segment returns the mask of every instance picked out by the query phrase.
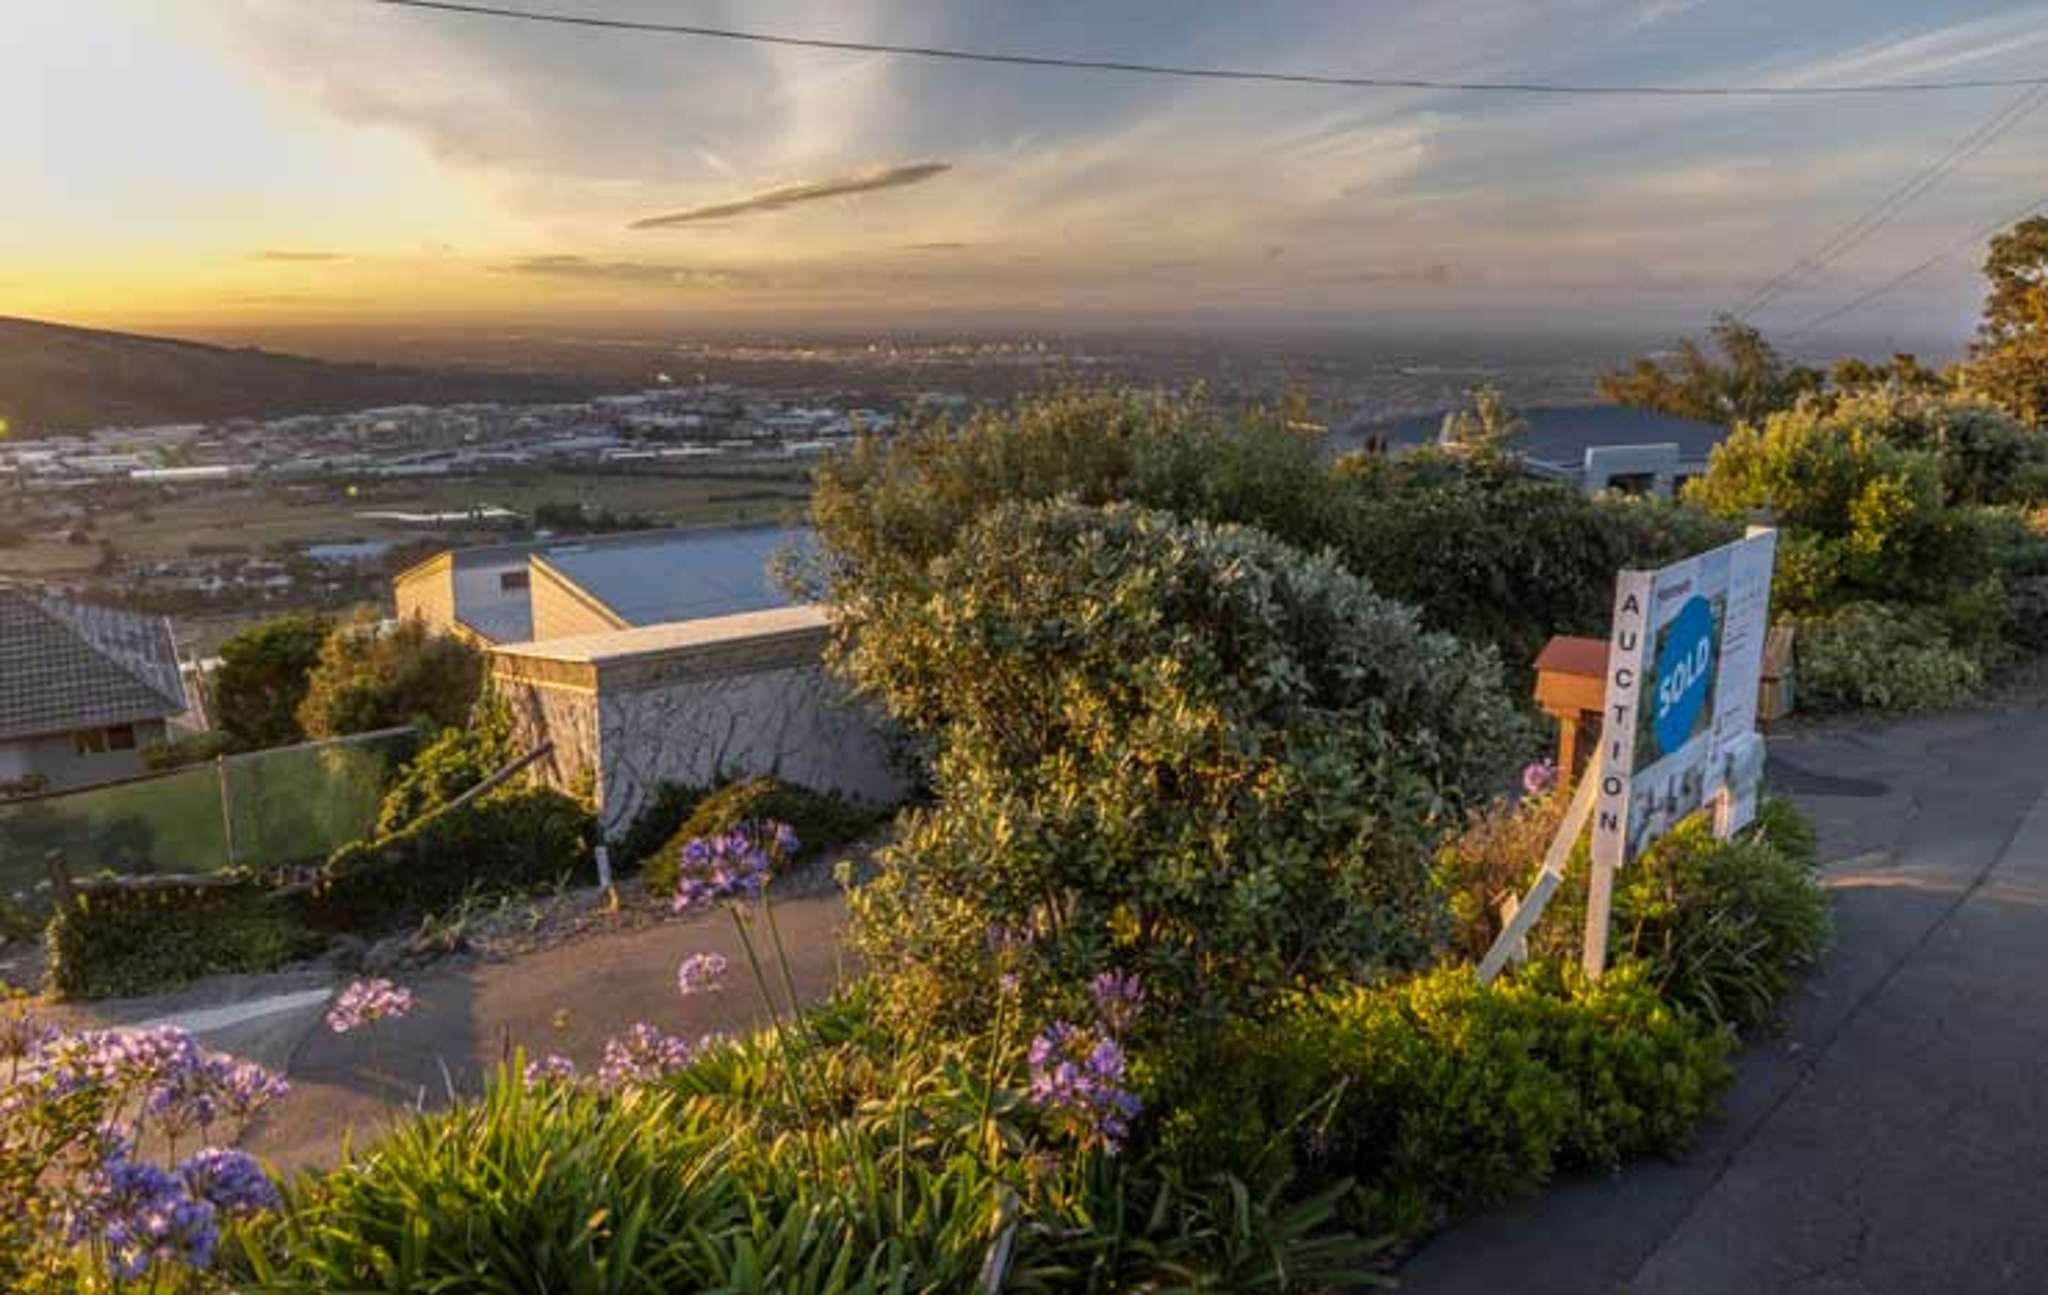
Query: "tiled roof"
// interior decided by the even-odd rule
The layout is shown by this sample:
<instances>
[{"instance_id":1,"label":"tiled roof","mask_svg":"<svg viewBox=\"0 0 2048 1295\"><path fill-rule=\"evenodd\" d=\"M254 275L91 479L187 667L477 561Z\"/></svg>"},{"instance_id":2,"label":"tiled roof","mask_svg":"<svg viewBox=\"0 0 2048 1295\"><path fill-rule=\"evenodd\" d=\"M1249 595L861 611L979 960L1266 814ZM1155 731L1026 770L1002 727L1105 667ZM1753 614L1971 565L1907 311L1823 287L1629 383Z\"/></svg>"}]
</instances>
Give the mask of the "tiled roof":
<instances>
[{"instance_id":1,"label":"tiled roof","mask_svg":"<svg viewBox=\"0 0 2048 1295\"><path fill-rule=\"evenodd\" d=\"M40 597L18 589L0 587L0 740L164 718L189 708L171 632L164 619Z\"/></svg>"}]
</instances>

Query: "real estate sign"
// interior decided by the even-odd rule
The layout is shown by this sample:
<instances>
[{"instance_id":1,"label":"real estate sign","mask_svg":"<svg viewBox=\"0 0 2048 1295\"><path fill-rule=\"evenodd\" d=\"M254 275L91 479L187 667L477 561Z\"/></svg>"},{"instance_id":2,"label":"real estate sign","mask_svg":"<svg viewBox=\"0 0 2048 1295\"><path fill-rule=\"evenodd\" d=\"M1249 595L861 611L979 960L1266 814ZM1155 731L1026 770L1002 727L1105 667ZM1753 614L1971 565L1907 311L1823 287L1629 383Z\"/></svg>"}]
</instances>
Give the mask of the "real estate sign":
<instances>
[{"instance_id":1,"label":"real estate sign","mask_svg":"<svg viewBox=\"0 0 2048 1295\"><path fill-rule=\"evenodd\" d=\"M1717 830L1730 833L1753 816L1757 780L1761 773L1760 742L1755 730L1777 532L1761 529L1742 540L1656 571L1620 574L1610 639L1598 794L1593 813L1593 857L1596 866L1619 867L1693 811L1716 804L1722 809Z\"/></svg>"}]
</instances>

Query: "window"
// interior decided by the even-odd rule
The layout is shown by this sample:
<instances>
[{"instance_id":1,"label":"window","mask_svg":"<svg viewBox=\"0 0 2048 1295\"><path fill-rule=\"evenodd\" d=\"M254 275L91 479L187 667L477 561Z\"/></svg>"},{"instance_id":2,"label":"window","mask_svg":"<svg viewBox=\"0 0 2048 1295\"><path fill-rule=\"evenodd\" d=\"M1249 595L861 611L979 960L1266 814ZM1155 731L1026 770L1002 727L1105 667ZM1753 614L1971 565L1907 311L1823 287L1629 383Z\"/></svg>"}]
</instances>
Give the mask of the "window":
<instances>
[{"instance_id":1,"label":"window","mask_svg":"<svg viewBox=\"0 0 2048 1295\"><path fill-rule=\"evenodd\" d=\"M502 572L499 577L499 585L501 592L511 592L529 588L529 572L525 570Z\"/></svg>"},{"instance_id":2,"label":"window","mask_svg":"<svg viewBox=\"0 0 2048 1295\"><path fill-rule=\"evenodd\" d=\"M107 749L107 731L103 729L93 729L73 733L75 754L82 756L105 753Z\"/></svg>"},{"instance_id":3,"label":"window","mask_svg":"<svg viewBox=\"0 0 2048 1295\"><path fill-rule=\"evenodd\" d=\"M129 751L137 748L137 735L133 725L122 725L107 729L106 735L108 749L114 751Z\"/></svg>"}]
</instances>

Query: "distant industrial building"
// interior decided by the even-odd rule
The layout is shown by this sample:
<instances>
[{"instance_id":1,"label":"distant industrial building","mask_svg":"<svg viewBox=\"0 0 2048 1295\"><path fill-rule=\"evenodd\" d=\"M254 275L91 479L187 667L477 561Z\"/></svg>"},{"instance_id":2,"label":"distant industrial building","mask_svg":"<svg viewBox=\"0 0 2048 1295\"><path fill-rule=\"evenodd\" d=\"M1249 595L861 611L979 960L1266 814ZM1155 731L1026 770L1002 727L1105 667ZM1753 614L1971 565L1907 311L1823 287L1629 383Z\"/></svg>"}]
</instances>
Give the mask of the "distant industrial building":
<instances>
[{"instance_id":1,"label":"distant industrial building","mask_svg":"<svg viewBox=\"0 0 2048 1295\"><path fill-rule=\"evenodd\" d=\"M1515 411L1530 429L1515 447L1531 475L1571 482L1590 493L1611 489L1669 497L1690 478L1705 472L1711 450L1727 436L1727 426L1617 405L1595 404L1530 408ZM1351 426L1333 437L1333 446L1341 452L1369 447L1397 453L1437 444L1446 414L1439 412Z\"/></svg>"},{"instance_id":2,"label":"distant industrial building","mask_svg":"<svg viewBox=\"0 0 2048 1295\"><path fill-rule=\"evenodd\" d=\"M807 527L772 525L683 529L547 539L446 551L403 572L394 580L398 613L487 646L545 640L783 607L789 602L773 581L768 566L778 553L808 543Z\"/></svg>"}]
</instances>

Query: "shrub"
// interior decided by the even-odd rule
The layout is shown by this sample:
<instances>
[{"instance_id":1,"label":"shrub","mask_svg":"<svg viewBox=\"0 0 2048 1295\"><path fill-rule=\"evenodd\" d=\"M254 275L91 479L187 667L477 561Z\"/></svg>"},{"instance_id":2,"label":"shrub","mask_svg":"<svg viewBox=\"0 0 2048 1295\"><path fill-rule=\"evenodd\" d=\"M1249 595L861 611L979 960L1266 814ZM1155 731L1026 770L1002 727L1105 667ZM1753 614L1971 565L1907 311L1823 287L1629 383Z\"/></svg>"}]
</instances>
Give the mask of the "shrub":
<instances>
[{"instance_id":1,"label":"shrub","mask_svg":"<svg viewBox=\"0 0 2048 1295\"><path fill-rule=\"evenodd\" d=\"M1932 613L1878 603L1855 603L1831 613L1799 620L1796 652L1798 701L1803 710L1824 711L1866 708L1896 710L1937 708L1954 704L1975 691L1983 682L1983 669L1975 657L1954 644Z\"/></svg>"},{"instance_id":2,"label":"shrub","mask_svg":"<svg viewBox=\"0 0 2048 1295\"><path fill-rule=\"evenodd\" d=\"M239 887L80 891L57 908L46 929L49 987L63 996L83 999L156 993L208 975L267 971L307 951L307 938L281 906L268 902L262 889L252 884Z\"/></svg>"},{"instance_id":3,"label":"shrub","mask_svg":"<svg viewBox=\"0 0 2048 1295\"><path fill-rule=\"evenodd\" d=\"M375 830L381 835L391 834L470 790L519 756L509 707L489 692L480 700L466 727L445 729L404 767L383 799Z\"/></svg>"},{"instance_id":4,"label":"shrub","mask_svg":"<svg viewBox=\"0 0 2048 1295\"><path fill-rule=\"evenodd\" d=\"M387 626L369 615L336 628L323 643L297 714L302 729L312 737L330 737L420 723L444 729L465 723L482 687L482 662L478 651L452 635L435 633L415 618Z\"/></svg>"},{"instance_id":5,"label":"shrub","mask_svg":"<svg viewBox=\"0 0 2048 1295\"><path fill-rule=\"evenodd\" d=\"M590 812L573 798L551 789L502 790L384 838L344 845L323 864L301 909L308 924L325 930L368 931L414 919L444 907L473 892L502 892L549 883L589 867L597 830Z\"/></svg>"},{"instance_id":6,"label":"shrub","mask_svg":"<svg viewBox=\"0 0 2048 1295\"><path fill-rule=\"evenodd\" d=\"M1530 796L1515 804L1500 799L1471 814L1463 831L1445 841L1436 857L1435 876L1450 905L1450 954L1477 963L1492 946L1505 924L1501 916L1503 903L1510 895L1519 900L1533 881L1566 809L1566 796L1556 794Z\"/></svg>"},{"instance_id":7,"label":"shrub","mask_svg":"<svg viewBox=\"0 0 2048 1295\"><path fill-rule=\"evenodd\" d=\"M1744 1032L1774 1023L1780 1002L1800 972L1823 952L1832 929L1827 897L1817 877L1812 829L1787 801L1765 800L1756 822L1732 839L1716 840L1707 814L1694 815L1646 850L1619 875L1613 899L1610 955L1641 959L1658 990L1673 1004ZM1583 925L1585 874L1583 848L1532 940L1532 946L1561 958L1576 956Z\"/></svg>"},{"instance_id":8,"label":"shrub","mask_svg":"<svg viewBox=\"0 0 2048 1295\"><path fill-rule=\"evenodd\" d=\"M674 891L679 853L688 841L728 832L746 822L767 820L789 824L797 834L799 849L787 862L802 863L866 835L887 818L887 812L860 805L839 794L820 792L766 776L732 782L704 796L661 848L647 860L642 874L649 891L664 894Z\"/></svg>"},{"instance_id":9,"label":"shrub","mask_svg":"<svg viewBox=\"0 0 2048 1295\"><path fill-rule=\"evenodd\" d=\"M1143 510L1056 505L1003 507L981 519L934 570L931 597L874 607L845 645L844 666L902 722L935 738L937 807L907 815L901 840L881 855L881 875L854 894L855 942L890 977L902 1010L973 1017L991 980L983 940L992 927L1036 931L1034 958L1052 979L1076 984L1112 962L1141 972L1167 1012L1253 1002L1296 977L1352 976L1419 958L1438 936L1442 910L1428 880L1428 851L1434 835L1497 782L1520 731L1491 656L1417 626L1413 612L1378 596L1328 555L1308 556L1250 530L1186 524Z\"/></svg>"},{"instance_id":10,"label":"shrub","mask_svg":"<svg viewBox=\"0 0 2048 1295\"><path fill-rule=\"evenodd\" d=\"M1341 461L1336 471L1346 494L1336 546L1346 564L1383 594L1419 607L1426 625L1497 647L1520 692L1537 651L1555 634L1602 634L1611 615L1615 572L1625 567L1656 567L1734 538L1734 527L1704 514L1656 499L1590 498L1571 485L1531 480L1510 464L1470 463L1428 451L1393 457L1354 455Z\"/></svg>"},{"instance_id":11,"label":"shrub","mask_svg":"<svg viewBox=\"0 0 2048 1295\"><path fill-rule=\"evenodd\" d=\"M257 750L298 741L306 736L296 715L305 698L310 677L333 626L329 618L308 612L273 619L237 633L221 644L220 667L210 680L219 725L239 751Z\"/></svg>"},{"instance_id":12,"label":"shrub","mask_svg":"<svg viewBox=\"0 0 2048 1295\"><path fill-rule=\"evenodd\" d=\"M165 771L214 760L234 749L234 739L225 732L212 731L190 734L145 747L142 756L145 769L152 771Z\"/></svg>"},{"instance_id":13,"label":"shrub","mask_svg":"<svg viewBox=\"0 0 2048 1295\"><path fill-rule=\"evenodd\" d=\"M648 801L622 835L609 846L615 870L623 872L642 865L674 837L677 831L708 793L704 787L663 781L658 784Z\"/></svg>"}]
</instances>

